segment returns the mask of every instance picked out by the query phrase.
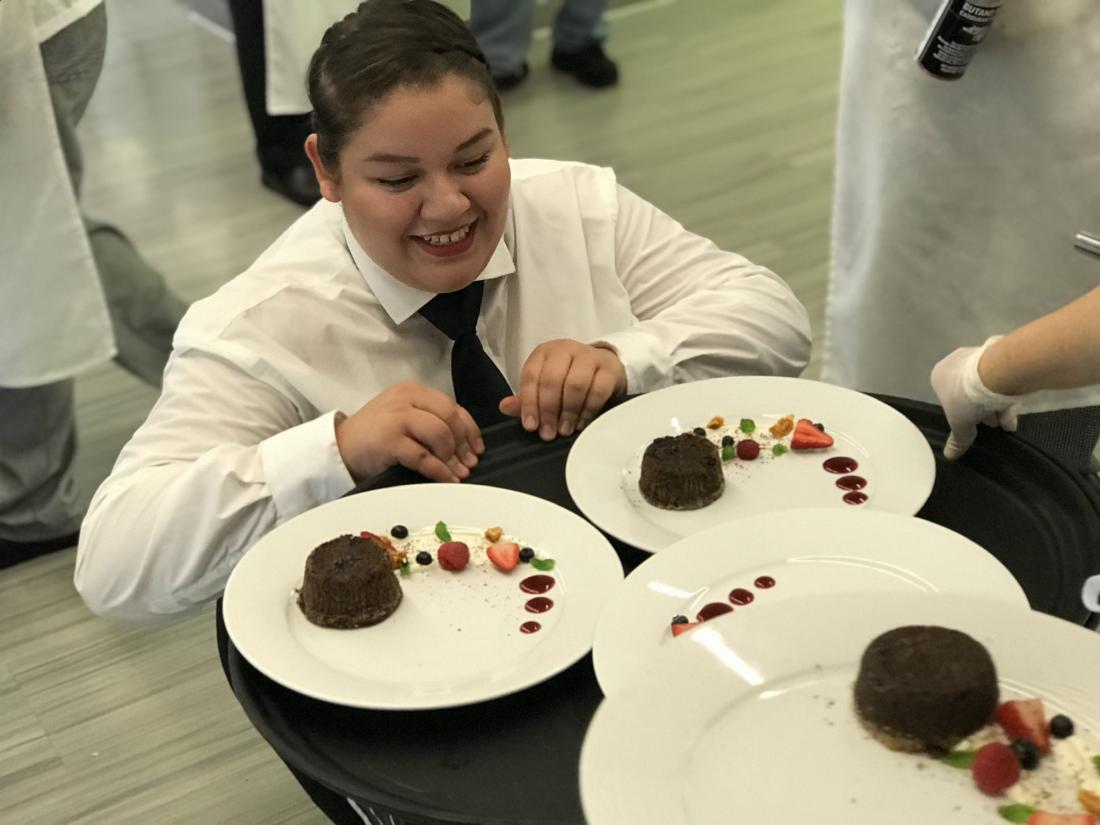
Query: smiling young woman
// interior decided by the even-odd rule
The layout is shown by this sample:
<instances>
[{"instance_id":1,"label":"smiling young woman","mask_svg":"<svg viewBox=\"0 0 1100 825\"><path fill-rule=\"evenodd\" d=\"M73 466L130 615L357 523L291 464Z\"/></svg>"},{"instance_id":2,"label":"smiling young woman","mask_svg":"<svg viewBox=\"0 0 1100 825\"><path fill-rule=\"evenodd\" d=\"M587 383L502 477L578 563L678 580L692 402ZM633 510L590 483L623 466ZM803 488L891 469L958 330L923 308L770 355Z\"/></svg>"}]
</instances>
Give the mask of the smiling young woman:
<instances>
[{"instance_id":1,"label":"smiling young woman","mask_svg":"<svg viewBox=\"0 0 1100 825\"><path fill-rule=\"evenodd\" d=\"M340 150L335 168L324 163L318 151L319 135L312 134L305 145L326 199L340 204L354 238L370 259L401 283L432 293L454 292L474 281L486 266L504 232L511 179L507 147L486 92L464 76L449 75L427 88L409 87L378 102Z\"/></svg>"},{"instance_id":2,"label":"smiling young woman","mask_svg":"<svg viewBox=\"0 0 1100 825\"><path fill-rule=\"evenodd\" d=\"M485 60L462 20L433 0L369 0L326 32L308 73L315 128L306 146L325 198L287 229L245 272L191 309L178 331L161 398L97 493L81 530L76 586L93 610L116 618L137 619L185 611L217 597L243 552L275 525L345 493L397 463L440 482L466 479L484 449L478 421L456 398L471 389L457 370L459 349L470 347L498 376L482 407L550 440L582 429L615 394L644 392L670 384L728 374L798 374L810 353L807 313L786 285L769 271L696 235L619 184L611 170L578 163L510 159L498 97ZM429 310L449 294L473 312L455 344Z\"/></svg>"}]
</instances>

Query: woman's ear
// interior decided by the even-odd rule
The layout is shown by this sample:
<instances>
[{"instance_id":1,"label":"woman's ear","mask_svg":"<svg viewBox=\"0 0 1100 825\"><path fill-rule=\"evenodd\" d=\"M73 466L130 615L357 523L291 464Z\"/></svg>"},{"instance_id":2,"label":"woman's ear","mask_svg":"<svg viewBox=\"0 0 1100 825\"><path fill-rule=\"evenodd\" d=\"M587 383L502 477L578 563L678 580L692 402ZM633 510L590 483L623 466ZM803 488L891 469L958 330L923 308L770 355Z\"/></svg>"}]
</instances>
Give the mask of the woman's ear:
<instances>
[{"instance_id":1,"label":"woman's ear","mask_svg":"<svg viewBox=\"0 0 1100 825\"><path fill-rule=\"evenodd\" d=\"M339 181L330 175L320 158L318 150L318 139L316 133L311 133L307 138L304 145L305 151L310 161L320 189L321 195L330 202L337 202L341 201Z\"/></svg>"}]
</instances>

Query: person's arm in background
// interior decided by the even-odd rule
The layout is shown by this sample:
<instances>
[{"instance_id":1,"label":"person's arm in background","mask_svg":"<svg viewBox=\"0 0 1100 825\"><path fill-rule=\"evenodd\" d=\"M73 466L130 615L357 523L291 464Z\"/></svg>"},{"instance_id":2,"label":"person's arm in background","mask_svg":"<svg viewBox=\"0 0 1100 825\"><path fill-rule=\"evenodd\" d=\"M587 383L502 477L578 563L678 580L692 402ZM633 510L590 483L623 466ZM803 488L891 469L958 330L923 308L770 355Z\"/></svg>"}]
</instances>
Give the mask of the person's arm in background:
<instances>
[{"instance_id":1,"label":"person's arm in background","mask_svg":"<svg viewBox=\"0 0 1100 825\"><path fill-rule=\"evenodd\" d=\"M1072 302L1001 337L992 338L980 347L959 348L935 365L931 377L932 385L945 411L952 431L945 448L945 456L954 459L967 450L976 436L977 422L1015 431L1018 407L1028 395L1045 390L1066 390L1100 383L1100 287Z\"/></svg>"},{"instance_id":2,"label":"person's arm in background","mask_svg":"<svg viewBox=\"0 0 1100 825\"><path fill-rule=\"evenodd\" d=\"M1021 395L1045 389L1065 389L1100 383L1100 286L1075 301L1019 328L987 348L978 365L979 378L990 390L1005 395Z\"/></svg>"}]
</instances>

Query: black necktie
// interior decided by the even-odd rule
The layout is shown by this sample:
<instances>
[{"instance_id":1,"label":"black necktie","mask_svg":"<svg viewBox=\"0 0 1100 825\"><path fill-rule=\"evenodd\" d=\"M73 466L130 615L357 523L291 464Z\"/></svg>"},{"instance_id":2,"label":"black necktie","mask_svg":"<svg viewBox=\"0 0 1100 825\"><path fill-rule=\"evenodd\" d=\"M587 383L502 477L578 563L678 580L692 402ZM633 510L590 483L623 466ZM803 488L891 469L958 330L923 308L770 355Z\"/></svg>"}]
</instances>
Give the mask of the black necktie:
<instances>
[{"instance_id":1,"label":"black necktie","mask_svg":"<svg viewBox=\"0 0 1100 825\"><path fill-rule=\"evenodd\" d=\"M419 313L453 341L451 365L456 401L470 413L481 428L505 419L498 407L500 400L512 393L507 381L485 352L476 333L476 326L480 311L485 282L479 280L456 292L439 294L420 309Z\"/></svg>"}]
</instances>

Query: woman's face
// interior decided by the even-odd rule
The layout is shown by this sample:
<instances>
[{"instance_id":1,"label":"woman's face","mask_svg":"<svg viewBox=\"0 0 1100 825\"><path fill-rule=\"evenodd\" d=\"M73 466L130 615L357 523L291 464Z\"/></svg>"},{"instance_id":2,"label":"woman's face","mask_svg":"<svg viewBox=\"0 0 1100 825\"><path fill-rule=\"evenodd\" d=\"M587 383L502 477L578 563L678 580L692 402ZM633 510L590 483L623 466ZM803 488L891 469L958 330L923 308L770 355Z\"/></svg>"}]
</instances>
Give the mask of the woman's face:
<instances>
[{"instance_id":1,"label":"woman's face","mask_svg":"<svg viewBox=\"0 0 1100 825\"><path fill-rule=\"evenodd\" d=\"M475 280L489 260L503 232L506 221L510 183L507 146L499 130L489 100L472 81L450 75L433 88L399 88L374 107L339 155L339 177L330 176L318 160L315 135L311 135L306 145L326 200L340 202L354 237L369 257L399 282L434 293L454 292Z\"/></svg>"}]
</instances>

